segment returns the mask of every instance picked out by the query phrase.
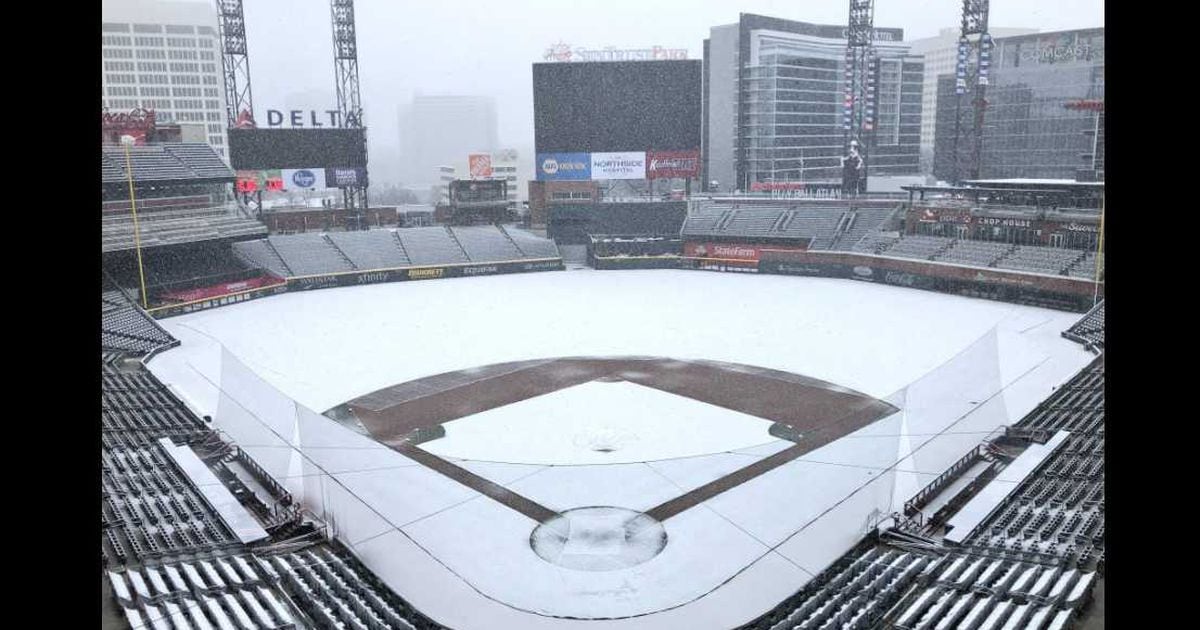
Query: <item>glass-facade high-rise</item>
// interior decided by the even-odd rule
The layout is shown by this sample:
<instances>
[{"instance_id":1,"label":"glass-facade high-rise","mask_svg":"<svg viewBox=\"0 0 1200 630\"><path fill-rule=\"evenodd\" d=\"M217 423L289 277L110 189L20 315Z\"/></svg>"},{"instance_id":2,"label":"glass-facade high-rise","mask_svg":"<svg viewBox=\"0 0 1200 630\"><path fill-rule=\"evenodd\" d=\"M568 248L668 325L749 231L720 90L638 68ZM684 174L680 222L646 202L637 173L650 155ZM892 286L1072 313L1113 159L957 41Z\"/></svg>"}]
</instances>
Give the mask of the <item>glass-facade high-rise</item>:
<instances>
[{"instance_id":1,"label":"glass-facade high-rise","mask_svg":"<svg viewBox=\"0 0 1200 630\"><path fill-rule=\"evenodd\" d=\"M750 189L755 182L838 182L841 178L841 159L846 153L846 133L842 121L845 83L845 26L817 25L742 13L739 24L713 28L705 45L704 146L705 181L718 181L717 190ZM923 69L923 58L909 54L902 30L881 28L875 30L873 48L878 58L875 129L867 144L869 175L918 175Z\"/></svg>"},{"instance_id":2,"label":"glass-facade high-rise","mask_svg":"<svg viewBox=\"0 0 1200 630\"><path fill-rule=\"evenodd\" d=\"M1038 34L995 39L991 80L987 90L979 177L987 179L1004 178L1074 179L1079 171L1103 171L1104 32L1103 28ZM955 94L953 74L939 77L934 170L935 177L949 181L971 177L973 169L974 96L968 93L959 100ZM958 118L957 161L955 157L955 114Z\"/></svg>"}]
</instances>

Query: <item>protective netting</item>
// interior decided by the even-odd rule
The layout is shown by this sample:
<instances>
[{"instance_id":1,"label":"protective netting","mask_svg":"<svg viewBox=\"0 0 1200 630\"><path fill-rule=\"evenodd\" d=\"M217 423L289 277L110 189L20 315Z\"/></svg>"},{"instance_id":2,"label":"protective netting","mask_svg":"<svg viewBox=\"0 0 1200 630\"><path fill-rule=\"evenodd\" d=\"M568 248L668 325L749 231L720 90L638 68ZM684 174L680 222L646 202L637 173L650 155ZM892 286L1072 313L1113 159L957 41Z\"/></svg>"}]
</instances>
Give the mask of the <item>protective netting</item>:
<instances>
[{"instance_id":1,"label":"protective netting","mask_svg":"<svg viewBox=\"0 0 1200 630\"><path fill-rule=\"evenodd\" d=\"M1008 344L995 328L950 359L885 399L900 411L854 433L831 442L770 473L712 499L709 506L808 572L817 574L961 456L999 428L1016 420L1010 416L1002 391L1045 357L1026 344ZM215 423L299 501L308 510L329 525L330 533L353 550L372 571L403 596L410 588L442 601L484 590L468 583L401 528L479 496L477 492L299 404L278 390L226 349L222 349ZM433 565L437 570L416 570Z\"/></svg>"}]
</instances>

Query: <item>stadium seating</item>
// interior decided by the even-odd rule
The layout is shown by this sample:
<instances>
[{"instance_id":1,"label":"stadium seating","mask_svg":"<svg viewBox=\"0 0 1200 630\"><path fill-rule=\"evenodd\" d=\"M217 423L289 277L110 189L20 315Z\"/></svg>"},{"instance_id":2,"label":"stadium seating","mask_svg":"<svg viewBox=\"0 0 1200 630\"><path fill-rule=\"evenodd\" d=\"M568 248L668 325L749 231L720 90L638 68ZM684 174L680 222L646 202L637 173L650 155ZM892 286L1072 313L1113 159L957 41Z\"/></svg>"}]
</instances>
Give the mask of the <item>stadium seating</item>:
<instances>
[{"instance_id":1,"label":"stadium seating","mask_svg":"<svg viewBox=\"0 0 1200 630\"><path fill-rule=\"evenodd\" d=\"M507 235L526 258L560 258L560 253L554 241L550 239L543 238L517 228L506 228L501 225L500 229Z\"/></svg>"},{"instance_id":2,"label":"stadium seating","mask_svg":"<svg viewBox=\"0 0 1200 630\"><path fill-rule=\"evenodd\" d=\"M1094 279L1097 273L1096 266L1097 255L1093 252L1089 251L1082 257L1067 269L1067 275L1079 278ZM1099 256L1099 270L1100 278L1103 279L1104 271L1104 257L1102 253Z\"/></svg>"},{"instance_id":3,"label":"stadium seating","mask_svg":"<svg viewBox=\"0 0 1200 630\"><path fill-rule=\"evenodd\" d=\"M778 231L780 235L791 236L810 239L809 249L829 249L833 243L834 238L846 212L840 208L797 206L787 211L783 217Z\"/></svg>"},{"instance_id":4,"label":"stadium seating","mask_svg":"<svg viewBox=\"0 0 1200 630\"><path fill-rule=\"evenodd\" d=\"M177 342L174 338L145 313L120 290L112 289L101 294L101 345L104 350L140 356Z\"/></svg>"},{"instance_id":5,"label":"stadium seating","mask_svg":"<svg viewBox=\"0 0 1200 630\"><path fill-rule=\"evenodd\" d=\"M156 620L166 628L253 628L290 629L309 628L308 619L316 621L317 627L402 630L416 627L406 616L412 614L401 604L390 602L360 577L359 570L323 545L299 552L276 555L268 559L254 555L185 554L182 558L159 564L106 572L106 578L126 618L134 628L157 628Z\"/></svg>"},{"instance_id":6,"label":"stadium seating","mask_svg":"<svg viewBox=\"0 0 1200 630\"><path fill-rule=\"evenodd\" d=\"M1083 252L1079 250L1039 246L1018 246L1014 251L1004 256L994 265L998 268L1019 270L1054 275L1062 275L1068 267L1083 256Z\"/></svg>"},{"instance_id":7,"label":"stadium seating","mask_svg":"<svg viewBox=\"0 0 1200 630\"><path fill-rule=\"evenodd\" d=\"M429 622L380 585L353 557L338 555L324 542L303 551L275 555L273 560L288 567L278 573L265 559L250 555L183 472L178 469L156 440L166 437L177 443L189 443L200 452L220 455L227 446L149 371L118 369L102 361L101 548L106 577L118 610L134 628L310 628L309 619L321 621L320 627L359 628L414 628L417 619L427 628ZM106 307L116 301L115 296L104 297ZM209 461L214 470L227 460Z\"/></svg>"},{"instance_id":8,"label":"stadium seating","mask_svg":"<svg viewBox=\"0 0 1200 630\"><path fill-rule=\"evenodd\" d=\"M485 226L457 227L449 228L455 238L462 247L468 258L475 262L488 262L514 260L524 258L523 254L508 236L502 232L494 225Z\"/></svg>"},{"instance_id":9,"label":"stadium seating","mask_svg":"<svg viewBox=\"0 0 1200 630\"><path fill-rule=\"evenodd\" d=\"M452 238L452 234L448 228L442 227L431 227L427 228L406 228L398 229L396 233L409 257L414 265L431 265L469 262L469 258L459 243Z\"/></svg>"},{"instance_id":10,"label":"stadium seating","mask_svg":"<svg viewBox=\"0 0 1200 630\"><path fill-rule=\"evenodd\" d=\"M949 248L954 240L947 238L934 236L914 235L904 235L893 245L886 250L883 255L896 257L926 260L932 260L935 256Z\"/></svg>"},{"instance_id":11,"label":"stadium seating","mask_svg":"<svg viewBox=\"0 0 1200 630\"><path fill-rule=\"evenodd\" d=\"M997 260L1014 249L1013 245L1006 243L960 239L956 239L946 251L934 257L936 261L980 267L992 267Z\"/></svg>"},{"instance_id":12,"label":"stadium seating","mask_svg":"<svg viewBox=\"0 0 1200 630\"><path fill-rule=\"evenodd\" d=\"M1092 345L1103 348L1104 344L1104 299L1097 304L1082 319L1062 334L1065 337L1087 345Z\"/></svg>"},{"instance_id":13,"label":"stadium seating","mask_svg":"<svg viewBox=\"0 0 1200 630\"><path fill-rule=\"evenodd\" d=\"M153 182L210 180L233 180L235 174L208 144L200 143L171 143L163 144L134 146L129 149L129 162L136 183ZM125 146L117 145L102 145L102 183L107 184L119 184L127 181Z\"/></svg>"},{"instance_id":14,"label":"stadium seating","mask_svg":"<svg viewBox=\"0 0 1200 630\"><path fill-rule=\"evenodd\" d=\"M1103 357L1099 357L1088 367L1076 375L1012 428L1017 434L1046 435L1065 430L1071 433L1069 440L1043 463L1038 472L1024 483L997 512L989 517L964 544L968 548L982 551L1017 553L1075 567L1086 568L1102 567L1104 555L1104 378Z\"/></svg>"},{"instance_id":15,"label":"stadium seating","mask_svg":"<svg viewBox=\"0 0 1200 630\"><path fill-rule=\"evenodd\" d=\"M234 253L248 265L268 270L281 277L315 275L360 270L369 270L475 262L496 262L560 256L553 241L516 229L508 230L495 226L474 226L470 227L433 227L374 230L320 234L273 235L266 239L233 243Z\"/></svg>"},{"instance_id":16,"label":"stadium seating","mask_svg":"<svg viewBox=\"0 0 1200 630\"><path fill-rule=\"evenodd\" d=\"M315 233L280 236L276 234L267 239L289 269L297 276L312 275L350 271L355 269L351 262L321 234Z\"/></svg>"},{"instance_id":17,"label":"stadium seating","mask_svg":"<svg viewBox=\"0 0 1200 630\"><path fill-rule=\"evenodd\" d=\"M880 254L891 248L901 238L898 234L879 232L869 232L851 246L850 251L872 254Z\"/></svg>"},{"instance_id":18,"label":"stadium seating","mask_svg":"<svg viewBox=\"0 0 1200 630\"><path fill-rule=\"evenodd\" d=\"M331 232L326 235L359 270L385 269L409 266L411 262L395 236L392 230L370 230L355 232Z\"/></svg>"},{"instance_id":19,"label":"stadium seating","mask_svg":"<svg viewBox=\"0 0 1200 630\"><path fill-rule=\"evenodd\" d=\"M289 277L294 275L268 240L260 240L236 242L232 244L234 254L253 266L263 268L280 277Z\"/></svg>"},{"instance_id":20,"label":"stadium seating","mask_svg":"<svg viewBox=\"0 0 1200 630\"><path fill-rule=\"evenodd\" d=\"M137 227L141 248L211 240L244 238L266 235L267 229L262 223L239 214L235 209L222 207L198 208L186 208L159 209L144 214L139 208ZM102 252L108 252L134 249L138 242L134 235L135 226L131 213L110 213L105 214L102 220Z\"/></svg>"},{"instance_id":21,"label":"stadium seating","mask_svg":"<svg viewBox=\"0 0 1200 630\"><path fill-rule=\"evenodd\" d=\"M842 250L849 249L856 245L868 234L877 231L899 211L899 206L892 208L858 208L853 210L849 219L848 227L835 244L829 248Z\"/></svg>"},{"instance_id":22,"label":"stadium seating","mask_svg":"<svg viewBox=\"0 0 1200 630\"><path fill-rule=\"evenodd\" d=\"M820 250L832 249L844 244L848 247L871 231L877 230L898 208L864 208L849 210L844 208L781 202L777 203L746 205L738 207L717 203L698 206L685 220L681 233L684 238L725 237L796 239L807 239L809 249Z\"/></svg>"}]
</instances>

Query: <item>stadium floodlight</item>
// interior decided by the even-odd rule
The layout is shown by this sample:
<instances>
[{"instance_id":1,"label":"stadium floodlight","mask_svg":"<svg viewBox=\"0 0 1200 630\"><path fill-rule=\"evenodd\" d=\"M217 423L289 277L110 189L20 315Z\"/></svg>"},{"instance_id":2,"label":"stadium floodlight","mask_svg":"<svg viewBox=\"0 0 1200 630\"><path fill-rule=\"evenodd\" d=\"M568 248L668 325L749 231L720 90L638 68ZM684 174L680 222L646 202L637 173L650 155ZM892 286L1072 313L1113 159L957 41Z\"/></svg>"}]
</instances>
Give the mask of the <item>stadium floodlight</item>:
<instances>
[{"instance_id":1,"label":"stadium floodlight","mask_svg":"<svg viewBox=\"0 0 1200 630\"><path fill-rule=\"evenodd\" d=\"M136 204L130 148L136 143L136 139L130 135L121 135L120 141L124 148L126 161L126 168L129 190L131 211L133 219L135 247L138 263L141 299L144 310L148 308L142 253L140 243L140 228L136 211Z\"/></svg>"}]
</instances>

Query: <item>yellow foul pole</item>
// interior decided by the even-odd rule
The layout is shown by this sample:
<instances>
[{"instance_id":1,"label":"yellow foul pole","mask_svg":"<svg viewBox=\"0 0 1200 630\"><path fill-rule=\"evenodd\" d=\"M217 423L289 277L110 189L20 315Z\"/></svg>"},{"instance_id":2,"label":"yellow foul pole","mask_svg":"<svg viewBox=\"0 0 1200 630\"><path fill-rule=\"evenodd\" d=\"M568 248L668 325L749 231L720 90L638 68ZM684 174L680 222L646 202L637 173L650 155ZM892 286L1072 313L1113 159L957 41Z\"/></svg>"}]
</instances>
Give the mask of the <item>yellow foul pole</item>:
<instances>
[{"instance_id":1,"label":"yellow foul pole","mask_svg":"<svg viewBox=\"0 0 1200 630\"><path fill-rule=\"evenodd\" d=\"M130 147L133 143L133 138L126 136L121 139L124 145L128 178L130 199L134 228L135 247L137 256L139 273L142 303L144 309L148 309L148 303L147 298L143 264L142 253L140 245L140 232L136 207L133 178L132 173L130 151Z\"/></svg>"},{"instance_id":2,"label":"yellow foul pole","mask_svg":"<svg viewBox=\"0 0 1200 630\"><path fill-rule=\"evenodd\" d=\"M1101 217L1100 221L1098 239L1096 261L1094 276L1095 284L1093 304L1098 303L1098 294L1103 251L1105 207L1104 194L1102 191L1101 196Z\"/></svg>"}]
</instances>

